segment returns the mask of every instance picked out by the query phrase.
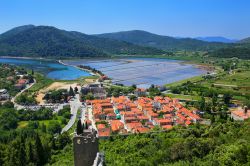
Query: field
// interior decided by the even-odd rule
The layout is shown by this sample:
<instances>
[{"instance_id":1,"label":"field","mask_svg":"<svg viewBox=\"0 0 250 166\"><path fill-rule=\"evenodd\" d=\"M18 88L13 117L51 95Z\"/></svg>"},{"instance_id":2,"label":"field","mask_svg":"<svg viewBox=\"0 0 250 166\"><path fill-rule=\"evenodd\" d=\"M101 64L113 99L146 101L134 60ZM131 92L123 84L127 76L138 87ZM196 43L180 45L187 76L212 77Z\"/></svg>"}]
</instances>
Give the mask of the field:
<instances>
[{"instance_id":1,"label":"field","mask_svg":"<svg viewBox=\"0 0 250 166\"><path fill-rule=\"evenodd\" d=\"M240 102L244 102L249 99L250 93L250 61L246 60L234 59L221 59L207 58L204 63L209 64L215 68L215 75L211 76L201 77L203 76L198 76L176 82L169 84L165 85L170 88L173 87L181 87L189 81L193 83L201 89L197 91L186 92L185 96L183 91L179 94L169 94L172 96L181 99L187 99L191 100L198 99L200 95L196 92L202 91L202 86L204 90L205 89L218 92L220 94L228 93L231 94L233 99ZM196 62L201 64L201 61Z\"/></svg>"},{"instance_id":2,"label":"field","mask_svg":"<svg viewBox=\"0 0 250 166\"><path fill-rule=\"evenodd\" d=\"M250 70L246 71L237 71L233 74L226 74L220 79L215 81L214 84L220 84L229 85L233 85L237 87L250 87Z\"/></svg>"},{"instance_id":3,"label":"field","mask_svg":"<svg viewBox=\"0 0 250 166\"><path fill-rule=\"evenodd\" d=\"M38 121L40 126L41 125L44 124L47 128L49 125L49 123L53 122L57 122L61 124L61 125L63 128L64 126L64 124L62 124L61 123L61 121L63 117L61 116L57 116L56 119L48 120L40 120ZM18 128L24 128L28 126L29 121L20 121L18 124Z\"/></svg>"},{"instance_id":4,"label":"field","mask_svg":"<svg viewBox=\"0 0 250 166\"><path fill-rule=\"evenodd\" d=\"M201 99L201 97L200 96L188 95L176 94L166 93L166 95L172 98L176 98L182 100L193 101L197 101Z\"/></svg>"}]
</instances>

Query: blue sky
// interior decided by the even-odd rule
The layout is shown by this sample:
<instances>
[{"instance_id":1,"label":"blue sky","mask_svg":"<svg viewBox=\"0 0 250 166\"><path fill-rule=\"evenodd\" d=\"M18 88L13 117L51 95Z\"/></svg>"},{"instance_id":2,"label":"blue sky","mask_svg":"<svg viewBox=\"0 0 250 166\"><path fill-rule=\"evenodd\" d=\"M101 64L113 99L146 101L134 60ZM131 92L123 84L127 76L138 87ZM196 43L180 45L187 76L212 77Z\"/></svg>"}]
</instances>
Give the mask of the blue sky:
<instances>
[{"instance_id":1,"label":"blue sky","mask_svg":"<svg viewBox=\"0 0 250 166\"><path fill-rule=\"evenodd\" d=\"M112 32L137 29L144 30L163 35L182 37L213 36L222 36L239 39L250 36L250 0L0 0L0 34L14 27L27 24L42 25L48 25L57 27L61 29L78 31L89 34Z\"/></svg>"}]
</instances>

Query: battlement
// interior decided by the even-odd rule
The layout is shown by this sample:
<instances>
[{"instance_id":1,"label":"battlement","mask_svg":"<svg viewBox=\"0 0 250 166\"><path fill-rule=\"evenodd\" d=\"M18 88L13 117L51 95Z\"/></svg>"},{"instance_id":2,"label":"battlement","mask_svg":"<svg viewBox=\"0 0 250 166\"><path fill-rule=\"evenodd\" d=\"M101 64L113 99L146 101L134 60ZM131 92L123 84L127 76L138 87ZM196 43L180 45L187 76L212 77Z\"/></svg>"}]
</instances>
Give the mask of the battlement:
<instances>
[{"instance_id":1,"label":"battlement","mask_svg":"<svg viewBox=\"0 0 250 166\"><path fill-rule=\"evenodd\" d=\"M78 135L75 135L73 139L74 158L74 160L75 166L91 166L93 165L97 155L98 151L99 151L98 142L97 132L95 130L91 129L84 129L82 134Z\"/></svg>"}]
</instances>

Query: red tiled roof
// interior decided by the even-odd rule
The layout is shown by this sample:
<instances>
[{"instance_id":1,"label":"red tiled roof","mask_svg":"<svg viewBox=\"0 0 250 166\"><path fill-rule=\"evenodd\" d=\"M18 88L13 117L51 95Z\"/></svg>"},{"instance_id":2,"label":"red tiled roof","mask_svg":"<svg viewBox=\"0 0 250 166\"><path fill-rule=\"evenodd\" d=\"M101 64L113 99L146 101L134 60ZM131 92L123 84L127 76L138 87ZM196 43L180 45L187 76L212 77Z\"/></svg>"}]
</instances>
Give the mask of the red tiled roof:
<instances>
[{"instance_id":1,"label":"red tiled roof","mask_svg":"<svg viewBox=\"0 0 250 166\"><path fill-rule=\"evenodd\" d=\"M248 109L246 114L243 109L239 109L231 112L231 113L235 115L244 119L244 120L250 118L250 112Z\"/></svg>"},{"instance_id":2,"label":"red tiled roof","mask_svg":"<svg viewBox=\"0 0 250 166\"><path fill-rule=\"evenodd\" d=\"M18 84L26 84L27 80L25 79L19 79L18 82Z\"/></svg>"},{"instance_id":3,"label":"red tiled roof","mask_svg":"<svg viewBox=\"0 0 250 166\"><path fill-rule=\"evenodd\" d=\"M105 137L110 136L111 132L109 128L101 128L103 129L98 129L98 133L99 137Z\"/></svg>"},{"instance_id":4,"label":"red tiled roof","mask_svg":"<svg viewBox=\"0 0 250 166\"><path fill-rule=\"evenodd\" d=\"M120 112L120 114L125 116L126 117L132 117L137 115L133 112Z\"/></svg>"},{"instance_id":5,"label":"red tiled roof","mask_svg":"<svg viewBox=\"0 0 250 166\"><path fill-rule=\"evenodd\" d=\"M168 130L173 128L173 126L171 125L163 125L162 127L163 129L167 129Z\"/></svg>"},{"instance_id":6,"label":"red tiled roof","mask_svg":"<svg viewBox=\"0 0 250 166\"><path fill-rule=\"evenodd\" d=\"M134 122L132 123L128 123L126 124L127 128L132 129L139 128L137 127L142 127L143 126L141 122Z\"/></svg>"},{"instance_id":7,"label":"red tiled roof","mask_svg":"<svg viewBox=\"0 0 250 166\"><path fill-rule=\"evenodd\" d=\"M193 113L185 108L183 108L179 110L191 118L198 120L201 118L197 115Z\"/></svg>"},{"instance_id":8,"label":"red tiled roof","mask_svg":"<svg viewBox=\"0 0 250 166\"><path fill-rule=\"evenodd\" d=\"M185 121L186 119L184 116L179 113L177 113L177 116L181 121Z\"/></svg>"},{"instance_id":9,"label":"red tiled roof","mask_svg":"<svg viewBox=\"0 0 250 166\"><path fill-rule=\"evenodd\" d=\"M172 120L168 119L159 119L155 118L154 120L158 123L161 124L168 123L172 123Z\"/></svg>"},{"instance_id":10,"label":"red tiled roof","mask_svg":"<svg viewBox=\"0 0 250 166\"><path fill-rule=\"evenodd\" d=\"M111 129L113 132L119 131L119 130L124 128L124 124L119 120L112 120L110 121Z\"/></svg>"},{"instance_id":11,"label":"red tiled roof","mask_svg":"<svg viewBox=\"0 0 250 166\"><path fill-rule=\"evenodd\" d=\"M191 123L192 122L188 120L184 123L187 125L190 125Z\"/></svg>"},{"instance_id":12,"label":"red tiled roof","mask_svg":"<svg viewBox=\"0 0 250 166\"><path fill-rule=\"evenodd\" d=\"M144 116L138 116L136 117L140 120L149 120L149 118L148 117L143 115Z\"/></svg>"},{"instance_id":13,"label":"red tiled roof","mask_svg":"<svg viewBox=\"0 0 250 166\"><path fill-rule=\"evenodd\" d=\"M116 116L116 114L114 113L108 113L107 116Z\"/></svg>"},{"instance_id":14,"label":"red tiled roof","mask_svg":"<svg viewBox=\"0 0 250 166\"><path fill-rule=\"evenodd\" d=\"M158 117L158 114L153 112L154 111L148 111L147 114L152 117Z\"/></svg>"},{"instance_id":15,"label":"red tiled roof","mask_svg":"<svg viewBox=\"0 0 250 166\"><path fill-rule=\"evenodd\" d=\"M140 133L145 133L149 131L151 129L144 127L137 127L139 128L135 128L135 132Z\"/></svg>"},{"instance_id":16,"label":"red tiled roof","mask_svg":"<svg viewBox=\"0 0 250 166\"><path fill-rule=\"evenodd\" d=\"M107 108L103 109L103 112L107 113L105 114L112 113L114 112L114 109L112 108Z\"/></svg>"},{"instance_id":17,"label":"red tiled roof","mask_svg":"<svg viewBox=\"0 0 250 166\"><path fill-rule=\"evenodd\" d=\"M100 129L106 128L105 124L98 124L97 127L98 131Z\"/></svg>"}]
</instances>

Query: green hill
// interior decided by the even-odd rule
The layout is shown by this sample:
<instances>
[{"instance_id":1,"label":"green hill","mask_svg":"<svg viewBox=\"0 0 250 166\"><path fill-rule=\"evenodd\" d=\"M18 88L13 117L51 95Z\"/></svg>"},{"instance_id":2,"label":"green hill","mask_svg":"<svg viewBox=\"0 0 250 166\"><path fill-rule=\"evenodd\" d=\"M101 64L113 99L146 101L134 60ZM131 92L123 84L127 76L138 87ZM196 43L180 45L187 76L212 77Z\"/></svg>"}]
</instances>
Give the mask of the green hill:
<instances>
[{"instance_id":1,"label":"green hill","mask_svg":"<svg viewBox=\"0 0 250 166\"><path fill-rule=\"evenodd\" d=\"M240 42L234 44L227 47L226 47L212 51L209 53L211 56L225 58L231 58L236 57L242 59L250 59L250 38L246 38L248 39L241 40Z\"/></svg>"},{"instance_id":2,"label":"green hill","mask_svg":"<svg viewBox=\"0 0 250 166\"><path fill-rule=\"evenodd\" d=\"M159 54L163 54L165 52L157 49L139 46L129 43L115 40L111 39L105 39L77 32L71 32L63 30L58 29L54 27L44 26L38 26L28 25L15 28L11 30L0 35L0 56L13 56L52 57L97 57L108 56L114 54L129 54L136 55L140 54L145 55Z\"/></svg>"},{"instance_id":3,"label":"green hill","mask_svg":"<svg viewBox=\"0 0 250 166\"><path fill-rule=\"evenodd\" d=\"M250 43L250 37L243 39L238 42L240 43Z\"/></svg>"},{"instance_id":4,"label":"green hill","mask_svg":"<svg viewBox=\"0 0 250 166\"><path fill-rule=\"evenodd\" d=\"M96 35L96 36L106 38L112 39L129 42L135 44L137 44L143 46L156 47L154 48L162 49L167 51L186 50L192 51L205 50L205 51L224 47L226 45L225 43L213 42L207 42L199 40L188 38L179 38L179 39L172 37L167 36L163 36L139 30L134 30L132 31L126 31L113 33L109 33Z\"/></svg>"}]
</instances>

